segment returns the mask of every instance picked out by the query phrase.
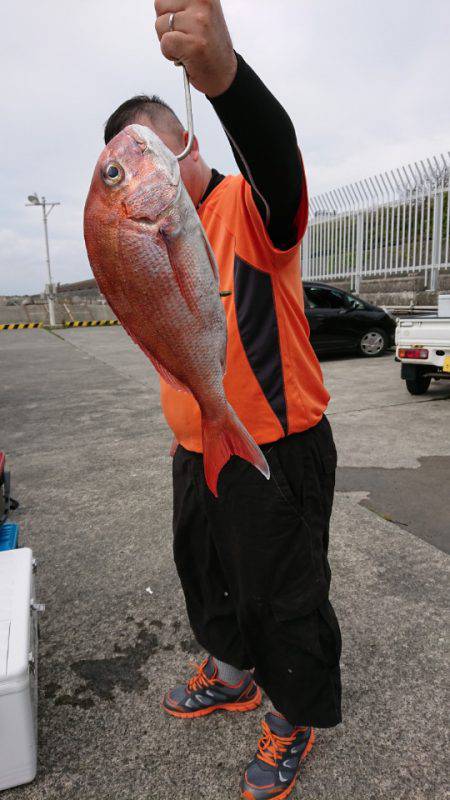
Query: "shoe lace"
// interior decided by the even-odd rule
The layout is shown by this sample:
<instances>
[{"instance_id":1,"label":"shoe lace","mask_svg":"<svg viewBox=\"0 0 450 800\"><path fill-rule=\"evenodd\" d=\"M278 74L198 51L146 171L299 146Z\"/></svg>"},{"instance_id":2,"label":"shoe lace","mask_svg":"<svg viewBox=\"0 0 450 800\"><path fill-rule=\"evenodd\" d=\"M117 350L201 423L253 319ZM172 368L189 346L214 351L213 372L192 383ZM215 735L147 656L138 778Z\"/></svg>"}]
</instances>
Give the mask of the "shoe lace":
<instances>
[{"instance_id":1,"label":"shoe lace","mask_svg":"<svg viewBox=\"0 0 450 800\"><path fill-rule=\"evenodd\" d=\"M189 691L196 691L202 688L207 688L215 684L216 679L214 674L210 677L206 676L205 669L208 663L208 657L200 664L191 661L191 665L195 671L195 674L188 680L187 685Z\"/></svg>"},{"instance_id":2,"label":"shoe lace","mask_svg":"<svg viewBox=\"0 0 450 800\"><path fill-rule=\"evenodd\" d=\"M273 732L265 721L262 721L263 735L260 740L258 746L258 750L256 756L258 759L271 766L276 767L278 762L293 742L297 733L296 729L289 737L283 737L279 736Z\"/></svg>"}]
</instances>

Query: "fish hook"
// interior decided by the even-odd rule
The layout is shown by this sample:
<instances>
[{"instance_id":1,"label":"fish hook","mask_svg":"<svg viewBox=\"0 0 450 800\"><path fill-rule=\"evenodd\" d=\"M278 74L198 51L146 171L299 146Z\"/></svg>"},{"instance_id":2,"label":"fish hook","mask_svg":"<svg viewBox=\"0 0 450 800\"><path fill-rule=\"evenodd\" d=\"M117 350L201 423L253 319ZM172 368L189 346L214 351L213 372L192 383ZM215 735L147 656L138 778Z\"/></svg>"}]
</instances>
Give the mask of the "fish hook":
<instances>
[{"instance_id":1,"label":"fish hook","mask_svg":"<svg viewBox=\"0 0 450 800\"><path fill-rule=\"evenodd\" d=\"M177 157L178 163L188 156L192 148L194 137L194 129L192 105L192 101L189 80L186 69L181 63L183 69L183 73L185 96L187 120L188 141L185 148Z\"/></svg>"}]
</instances>

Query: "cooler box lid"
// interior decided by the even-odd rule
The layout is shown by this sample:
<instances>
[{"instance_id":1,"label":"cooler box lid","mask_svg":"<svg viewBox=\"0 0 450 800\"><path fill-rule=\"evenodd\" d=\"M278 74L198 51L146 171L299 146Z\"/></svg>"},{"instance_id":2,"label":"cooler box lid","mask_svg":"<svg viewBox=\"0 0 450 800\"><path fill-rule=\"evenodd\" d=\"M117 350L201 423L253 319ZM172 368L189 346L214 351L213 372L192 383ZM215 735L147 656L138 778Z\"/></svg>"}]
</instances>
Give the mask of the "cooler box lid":
<instances>
[{"instance_id":1,"label":"cooler box lid","mask_svg":"<svg viewBox=\"0 0 450 800\"><path fill-rule=\"evenodd\" d=\"M30 611L32 576L32 551L28 548L19 549L0 552L0 694L7 690L7 685L28 677L28 666L30 639Z\"/></svg>"}]
</instances>

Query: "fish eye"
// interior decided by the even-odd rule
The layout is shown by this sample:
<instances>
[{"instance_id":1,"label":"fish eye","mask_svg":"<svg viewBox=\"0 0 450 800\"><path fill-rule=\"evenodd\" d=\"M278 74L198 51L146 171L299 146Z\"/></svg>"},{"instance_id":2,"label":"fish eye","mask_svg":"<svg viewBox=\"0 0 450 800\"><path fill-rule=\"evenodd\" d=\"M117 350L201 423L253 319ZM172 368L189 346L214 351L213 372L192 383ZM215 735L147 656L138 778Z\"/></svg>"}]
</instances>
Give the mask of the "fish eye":
<instances>
[{"instance_id":1,"label":"fish eye","mask_svg":"<svg viewBox=\"0 0 450 800\"><path fill-rule=\"evenodd\" d=\"M120 164L114 162L110 162L106 167L103 172L103 177L105 182L109 185L116 185L122 181L124 177L124 171Z\"/></svg>"}]
</instances>

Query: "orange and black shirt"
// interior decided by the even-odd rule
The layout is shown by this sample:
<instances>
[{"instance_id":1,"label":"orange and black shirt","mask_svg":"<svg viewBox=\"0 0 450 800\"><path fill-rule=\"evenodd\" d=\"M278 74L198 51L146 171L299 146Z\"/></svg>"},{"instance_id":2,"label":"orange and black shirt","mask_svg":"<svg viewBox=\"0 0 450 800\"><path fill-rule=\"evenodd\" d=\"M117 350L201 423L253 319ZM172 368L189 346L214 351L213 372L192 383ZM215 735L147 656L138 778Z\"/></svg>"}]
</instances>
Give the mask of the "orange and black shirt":
<instances>
[{"instance_id":1,"label":"orange and black shirt","mask_svg":"<svg viewBox=\"0 0 450 800\"><path fill-rule=\"evenodd\" d=\"M247 64L238 55L238 70L234 83L224 95L211 101L223 124L241 171L241 175L222 177L215 170L198 212L219 265L220 291L231 293L223 299L227 322L228 339L226 371L224 381L226 396L245 426L259 444L275 441L287 435L305 430L320 422L330 397L323 384L321 369L309 341L309 328L304 312L300 257L300 243L307 225L308 205L306 181L293 127L288 115ZM188 450L202 452L201 410L192 395L176 391L161 380L162 407L168 423L179 443ZM265 130L260 130L259 122L266 119Z\"/></svg>"}]
</instances>

